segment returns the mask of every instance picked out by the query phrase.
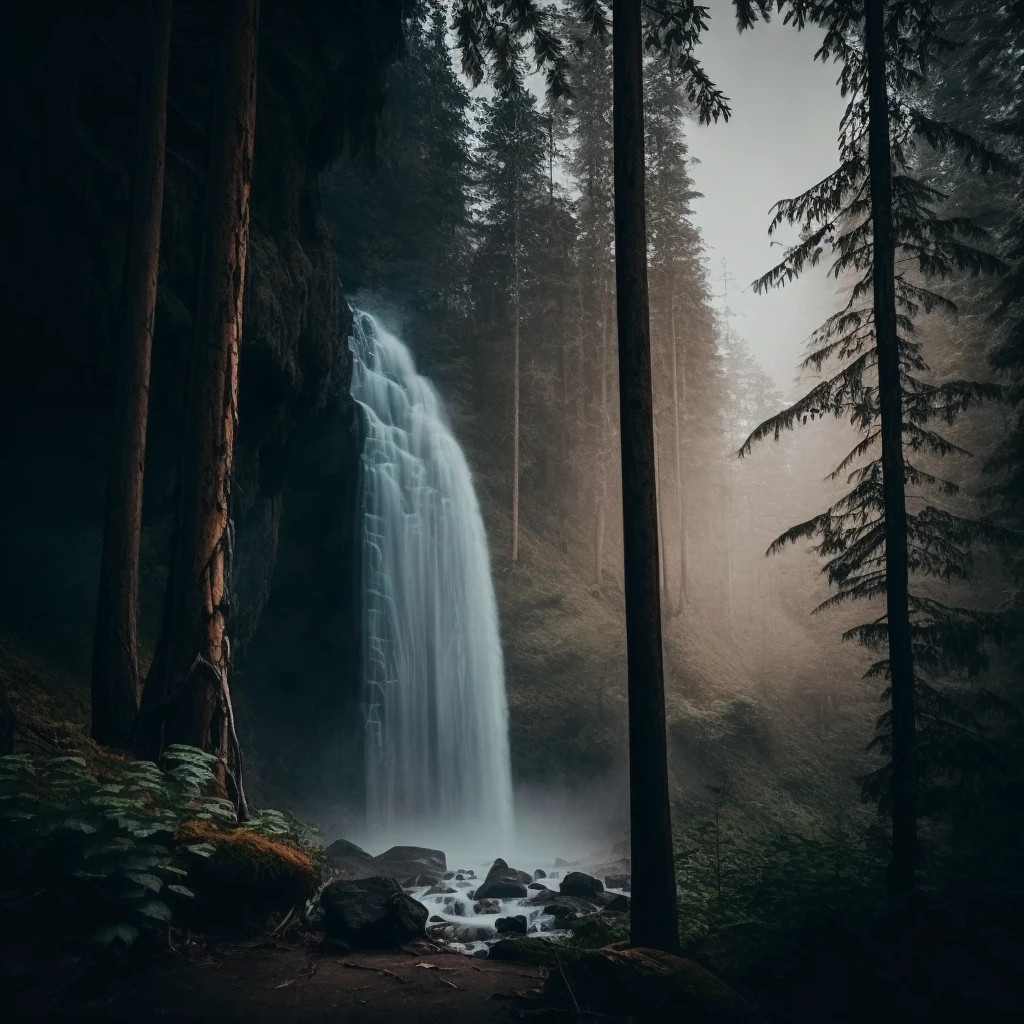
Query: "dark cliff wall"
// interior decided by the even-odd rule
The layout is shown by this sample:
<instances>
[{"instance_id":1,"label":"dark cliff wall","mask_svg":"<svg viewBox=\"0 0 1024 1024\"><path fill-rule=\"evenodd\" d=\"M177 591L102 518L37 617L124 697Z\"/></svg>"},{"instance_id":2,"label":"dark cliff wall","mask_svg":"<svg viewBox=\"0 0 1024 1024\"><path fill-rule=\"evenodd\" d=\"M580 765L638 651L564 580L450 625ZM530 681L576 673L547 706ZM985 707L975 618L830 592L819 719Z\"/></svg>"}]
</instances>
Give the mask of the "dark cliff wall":
<instances>
[{"instance_id":1,"label":"dark cliff wall","mask_svg":"<svg viewBox=\"0 0 1024 1024\"><path fill-rule=\"evenodd\" d=\"M240 388L240 433L236 458L237 594L233 628L239 655L238 695L260 764L267 761L270 734L302 719L321 722L343 714L353 672L352 608L346 587L353 576L351 529L356 458L354 414L347 396L349 313L338 288L333 242L321 217L318 175L350 143L370 145L386 67L400 49L400 2L265 0L262 6L255 174ZM5 155L0 174L5 213L0 246L0 493L0 621L80 671L88 665L103 502L103 459L118 326L133 153L142 5L136 2L18 2L0 6L0 79ZM159 618L202 223L212 56L218 6L201 0L176 0L174 13L160 291L155 335L145 504L143 648L151 647ZM323 693L332 702L323 716L311 715Z\"/></svg>"}]
</instances>

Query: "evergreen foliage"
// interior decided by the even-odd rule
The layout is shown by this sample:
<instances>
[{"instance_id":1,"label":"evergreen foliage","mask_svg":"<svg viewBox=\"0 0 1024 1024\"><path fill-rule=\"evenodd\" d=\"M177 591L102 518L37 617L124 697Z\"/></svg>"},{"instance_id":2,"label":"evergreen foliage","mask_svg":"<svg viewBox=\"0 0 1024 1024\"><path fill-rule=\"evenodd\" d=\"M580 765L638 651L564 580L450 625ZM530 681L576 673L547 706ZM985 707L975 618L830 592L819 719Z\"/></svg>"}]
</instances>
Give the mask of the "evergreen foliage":
<instances>
[{"instance_id":1,"label":"evergreen foliage","mask_svg":"<svg viewBox=\"0 0 1024 1024\"><path fill-rule=\"evenodd\" d=\"M969 132L931 116L920 104L922 85L932 65L950 47L932 3L886 3L886 40L893 182L892 211L896 241L895 285L902 412L903 485L907 493L908 570L917 582L909 592L922 810L935 811L945 785L980 768L985 749L979 722L959 697L960 686L943 685L952 676L971 680L988 666L988 642L1002 640L1006 629L1002 616L941 601L933 581L955 583L972 577L974 547L1011 539L990 522L961 516L921 496L924 491L946 500L958 492L956 484L936 474L936 459L967 453L938 429L981 402L1002 398L1002 388L987 382L932 379L915 329L920 318L929 314L956 315L956 304L933 287L936 279L1000 272L1002 263L988 248L989 234L973 220L943 211L947 195L917 174L917 158L926 147L957 155L965 167L985 172L1006 167L1006 160ZM840 63L840 86L849 103L840 128L840 167L802 195L777 203L770 232L788 223L798 226L801 240L788 248L782 262L754 284L758 291L784 286L832 252L831 275L848 286L849 299L812 337L803 368L821 379L791 407L759 424L740 450L741 457L757 442L825 415L847 420L863 435L830 477L849 486L847 492L822 513L786 531L770 547L769 554L800 540L812 540L834 592L817 611L850 601L882 598L890 585L885 567L886 511L883 500L877 340L872 302L875 259L867 150L868 117L862 4L838 2L810 5L827 33L817 58ZM866 674L883 681L882 701L891 701L888 618L883 614L843 634L880 655ZM863 793L888 812L889 763L866 778ZM888 759L892 752L891 710L880 715L873 746Z\"/></svg>"}]
</instances>

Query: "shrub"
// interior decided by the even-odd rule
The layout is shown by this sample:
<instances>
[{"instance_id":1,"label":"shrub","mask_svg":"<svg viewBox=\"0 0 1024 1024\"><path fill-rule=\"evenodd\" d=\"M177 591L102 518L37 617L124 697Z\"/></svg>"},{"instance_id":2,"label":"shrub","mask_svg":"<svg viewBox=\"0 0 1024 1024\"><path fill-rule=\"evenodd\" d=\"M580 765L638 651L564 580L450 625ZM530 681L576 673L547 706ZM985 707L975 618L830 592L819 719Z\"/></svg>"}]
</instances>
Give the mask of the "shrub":
<instances>
[{"instance_id":1,"label":"shrub","mask_svg":"<svg viewBox=\"0 0 1024 1024\"><path fill-rule=\"evenodd\" d=\"M122 760L92 766L81 756L37 758L27 755L0 756L0 872L8 910L27 907L29 895L39 892L62 914L58 929L64 934L78 926L91 929L94 940L102 946L118 942L130 945L142 934L170 923L175 905L195 895L184 883L189 867L213 855L218 847L210 840L237 824L234 807L226 800L212 796L215 758L193 747L170 746L158 766L149 762ZM245 830L251 838L282 832L296 835L301 827L286 815L263 811Z\"/></svg>"}]
</instances>

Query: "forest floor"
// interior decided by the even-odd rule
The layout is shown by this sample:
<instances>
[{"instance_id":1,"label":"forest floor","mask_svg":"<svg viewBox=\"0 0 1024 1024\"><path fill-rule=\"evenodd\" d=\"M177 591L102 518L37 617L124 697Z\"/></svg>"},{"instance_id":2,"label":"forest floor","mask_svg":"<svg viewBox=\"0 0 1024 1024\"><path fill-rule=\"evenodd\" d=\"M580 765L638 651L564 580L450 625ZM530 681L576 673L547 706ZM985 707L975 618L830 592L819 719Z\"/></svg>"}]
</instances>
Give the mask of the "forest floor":
<instances>
[{"instance_id":1,"label":"forest floor","mask_svg":"<svg viewBox=\"0 0 1024 1024\"><path fill-rule=\"evenodd\" d=\"M475 1023L509 1019L514 994L543 986L544 968L513 963L480 961L462 955L391 952L321 956L298 944L265 942L201 946L187 951L165 952L144 965L133 960L98 969L79 955L56 962L52 955L43 960L0 952L4 965L0 987L4 992L6 1021L151 1021L238 1024L344 1021L356 1024L384 1024L409 1021Z\"/></svg>"}]
</instances>

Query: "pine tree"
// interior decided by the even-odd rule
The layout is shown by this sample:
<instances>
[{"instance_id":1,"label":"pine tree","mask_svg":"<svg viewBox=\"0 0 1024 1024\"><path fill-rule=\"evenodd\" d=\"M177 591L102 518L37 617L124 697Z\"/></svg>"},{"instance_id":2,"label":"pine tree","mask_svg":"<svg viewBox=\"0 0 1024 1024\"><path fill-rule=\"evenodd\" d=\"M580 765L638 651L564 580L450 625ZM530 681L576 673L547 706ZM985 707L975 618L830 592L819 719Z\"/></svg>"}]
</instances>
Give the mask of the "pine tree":
<instances>
[{"instance_id":1,"label":"pine tree","mask_svg":"<svg viewBox=\"0 0 1024 1024\"><path fill-rule=\"evenodd\" d=\"M138 660L139 559L152 338L158 287L161 221L163 205L168 80L172 0L156 0L145 17L144 60L136 121L137 151L129 241L125 253L126 276L124 319L118 363L108 472L104 530L91 669L92 737L101 744L125 749L130 748L141 691Z\"/></svg>"},{"instance_id":2,"label":"pine tree","mask_svg":"<svg viewBox=\"0 0 1024 1024\"><path fill-rule=\"evenodd\" d=\"M982 248L986 234L973 222L941 212L945 195L915 176L915 156L921 146L960 152L967 163L991 171L1000 160L970 135L930 117L916 105L916 87L946 43L931 2L869 1L814 4L827 33L818 57L840 62L842 94L850 97L840 134L841 167L801 196L777 204L771 231L788 222L800 226L801 241L787 250L784 260L754 285L759 290L783 286L832 249L836 279L852 278L850 299L815 335L803 367L830 372L800 400L756 428L741 448L741 456L756 442L824 414L850 420L863 437L837 467L832 479L846 479L851 489L826 511L787 531L773 543L770 553L801 539L813 539L835 593L818 610L851 600L885 599L886 612L843 635L885 655L871 665L867 676L886 680L882 698L890 707L880 716L874 744L889 762L865 781L865 790L892 819L892 850L887 883L895 899L912 895L918 858L917 819L925 798L976 735L976 723L941 686L941 678L958 669L974 675L986 665L985 643L1002 635L998 617L941 602L927 583L910 587L910 577L954 581L970 578L972 545L998 540L998 529L913 498L908 509L908 486L951 497L958 488L926 468L932 460L963 451L933 428L938 419L951 424L962 411L1001 394L995 385L965 381L931 382L915 328L918 316L936 311L956 313L953 303L932 288L933 279L999 270L999 262Z\"/></svg>"}]
</instances>

